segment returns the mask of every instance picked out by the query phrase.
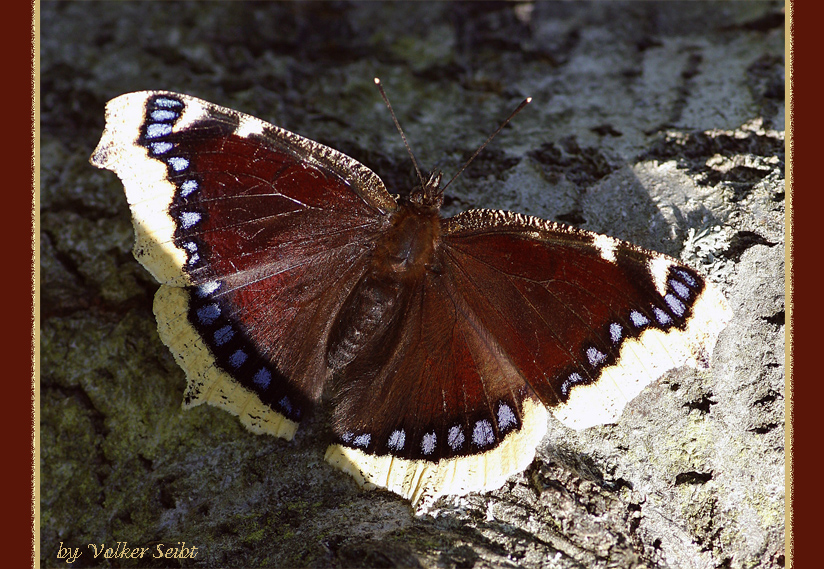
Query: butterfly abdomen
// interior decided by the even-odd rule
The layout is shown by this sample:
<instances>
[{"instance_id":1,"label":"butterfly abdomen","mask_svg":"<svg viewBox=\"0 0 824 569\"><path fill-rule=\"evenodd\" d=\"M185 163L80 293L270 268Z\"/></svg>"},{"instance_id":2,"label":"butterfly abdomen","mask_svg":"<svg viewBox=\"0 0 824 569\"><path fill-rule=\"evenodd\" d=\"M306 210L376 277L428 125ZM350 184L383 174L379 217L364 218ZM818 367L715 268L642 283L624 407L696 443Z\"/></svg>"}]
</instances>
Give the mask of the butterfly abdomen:
<instances>
[{"instance_id":1,"label":"butterfly abdomen","mask_svg":"<svg viewBox=\"0 0 824 569\"><path fill-rule=\"evenodd\" d=\"M339 371L353 361L364 346L384 334L393 321L402 303L401 298L403 291L415 288L415 281L421 282L427 266L431 265L439 230L439 210L405 202L391 217L389 230L380 236L371 257L369 268L351 292L338 313L330 333L326 353L327 364L332 371Z\"/></svg>"},{"instance_id":2,"label":"butterfly abdomen","mask_svg":"<svg viewBox=\"0 0 824 569\"><path fill-rule=\"evenodd\" d=\"M383 331L395 310L400 289L398 283L392 281L376 279L372 274L367 274L360 280L343 305L330 332L326 353L327 365L333 371L337 371L345 367L355 359L363 346L371 339Z\"/></svg>"}]
</instances>

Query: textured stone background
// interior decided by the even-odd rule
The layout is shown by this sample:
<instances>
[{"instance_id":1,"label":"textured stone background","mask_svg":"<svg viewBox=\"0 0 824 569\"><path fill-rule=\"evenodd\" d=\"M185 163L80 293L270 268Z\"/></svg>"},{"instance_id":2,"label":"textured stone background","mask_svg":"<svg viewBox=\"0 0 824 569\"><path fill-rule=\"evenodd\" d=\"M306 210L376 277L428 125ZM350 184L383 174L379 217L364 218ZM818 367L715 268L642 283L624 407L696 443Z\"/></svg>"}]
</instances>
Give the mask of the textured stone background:
<instances>
[{"instance_id":1,"label":"textured stone background","mask_svg":"<svg viewBox=\"0 0 824 569\"><path fill-rule=\"evenodd\" d=\"M784 20L781 2L471 3L84 3L42 3L41 66L41 514L40 559L44 566L66 566L56 556L60 543L83 551L74 566L159 566L154 560L94 560L87 543L198 546L198 559L170 560L167 566L460 567L783 567L784 528ZM292 443L251 435L231 415L213 408L180 411L184 377L157 336L150 303L157 285L131 256L132 229L121 185L112 173L92 169L87 160L102 131L104 103L120 93L149 88L177 90L247 112L347 152L376 171L393 192L403 192L413 180L407 154L371 81L380 75L421 164L453 173L524 96L535 99L449 190L447 214L475 206L511 209L614 235L679 257L709 274L727 294L736 316L719 340L711 371L676 370L648 388L626 410L619 423L574 433L553 422L532 466L496 492L440 501L430 516L415 518L404 501L386 492L366 492L321 460L328 440L323 409L304 425Z\"/></svg>"}]
</instances>

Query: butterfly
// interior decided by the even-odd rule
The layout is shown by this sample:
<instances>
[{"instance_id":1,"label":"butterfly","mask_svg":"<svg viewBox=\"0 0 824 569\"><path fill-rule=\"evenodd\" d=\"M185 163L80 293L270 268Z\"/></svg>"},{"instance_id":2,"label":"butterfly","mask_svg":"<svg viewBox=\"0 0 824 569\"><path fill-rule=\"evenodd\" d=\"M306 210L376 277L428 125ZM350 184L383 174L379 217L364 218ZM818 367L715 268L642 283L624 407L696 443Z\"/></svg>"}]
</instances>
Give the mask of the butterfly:
<instances>
[{"instance_id":1,"label":"butterfly","mask_svg":"<svg viewBox=\"0 0 824 569\"><path fill-rule=\"evenodd\" d=\"M153 303L160 336L188 377L183 408L209 403L236 414L251 431L292 439L300 422L324 396L330 401L332 443L325 460L353 476L362 486L387 488L423 509L443 495L495 489L530 464L547 427L548 412L574 430L617 421L625 405L667 370L684 365L707 367L716 338L731 316L722 293L696 271L672 258L610 237L517 213L476 208L444 219L440 172L431 175L403 197L392 197L377 174L343 153L253 117L186 95L159 90L125 94L107 103L105 129L90 163L115 172L123 182L136 233L134 255L161 284Z\"/></svg>"}]
</instances>

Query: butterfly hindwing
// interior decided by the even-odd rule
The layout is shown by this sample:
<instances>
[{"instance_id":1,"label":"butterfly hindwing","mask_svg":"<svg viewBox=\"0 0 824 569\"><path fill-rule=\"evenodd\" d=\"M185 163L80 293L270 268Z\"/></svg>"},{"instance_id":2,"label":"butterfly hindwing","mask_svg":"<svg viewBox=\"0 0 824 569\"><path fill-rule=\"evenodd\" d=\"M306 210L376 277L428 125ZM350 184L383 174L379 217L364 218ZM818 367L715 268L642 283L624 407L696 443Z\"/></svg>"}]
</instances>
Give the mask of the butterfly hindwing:
<instances>
[{"instance_id":1,"label":"butterfly hindwing","mask_svg":"<svg viewBox=\"0 0 824 569\"><path fill-rule=\"evenodd\" d=\"M532 461L537 445L546 431L546 410L503 352L498 351L488 331L478 326L453 290L430 273L405 298L392 331L364 347L362 360L341 373L332 427L339 441L328 450L326 459L353 475L359 482L390 489L420 506L429 504L439 496L499 487L511 474L523 470Z\"/></svg>"}]
</instances>

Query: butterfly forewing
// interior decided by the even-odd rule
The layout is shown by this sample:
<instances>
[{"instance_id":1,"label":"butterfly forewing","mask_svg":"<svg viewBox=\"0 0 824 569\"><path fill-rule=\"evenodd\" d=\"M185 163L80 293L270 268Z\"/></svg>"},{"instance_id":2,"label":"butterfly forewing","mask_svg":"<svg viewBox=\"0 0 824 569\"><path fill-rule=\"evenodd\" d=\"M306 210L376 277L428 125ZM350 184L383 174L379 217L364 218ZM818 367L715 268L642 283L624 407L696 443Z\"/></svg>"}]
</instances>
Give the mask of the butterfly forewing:
<instances>
[{"instance_id":1,"label":"butterfly forewing","mask_svg":"<svg viewBox=\"0 0 824 569\"><path fill-rule=\"evenodd\" d=\"M324 356L324 338L342 300L366 268L366 258L388 212L397 207L375 174L338 152L248 116L188 96L164 92L144 92L121 96L107 105L107 128L91 162L115 171L123 180L137 231L135 255L163 283L187 286L183 290L161 290L155 304L161 335L189 375L188 405L208 401L246 416L251 394L294 424L320 394L327 377Z\"/></svg>"},{"instance_id":2,"label":"butterfly forewing","mask_svg":"<svg viewBox=\"0 0 824 569\"><path fill-rule=\"evenodd\" d=\"M705 339L718 331L703 326L704 313L711 308L712 318L725 319L726 305L696 272L668 257L611 238L533 218L505 212L474 210L444 221L442 252L449 259L444 277L452 280L481 323L542 401L570 426L580 428L617 420L626 403L665 371L684 364L704 363L711 347ZM693 316L699 303L702 307L701 326Z\"/></svg>"}]
</instances>

